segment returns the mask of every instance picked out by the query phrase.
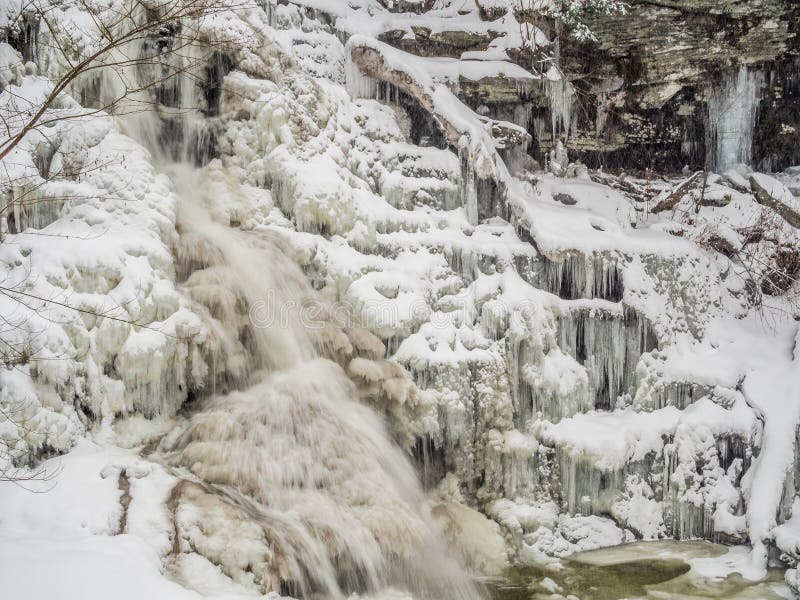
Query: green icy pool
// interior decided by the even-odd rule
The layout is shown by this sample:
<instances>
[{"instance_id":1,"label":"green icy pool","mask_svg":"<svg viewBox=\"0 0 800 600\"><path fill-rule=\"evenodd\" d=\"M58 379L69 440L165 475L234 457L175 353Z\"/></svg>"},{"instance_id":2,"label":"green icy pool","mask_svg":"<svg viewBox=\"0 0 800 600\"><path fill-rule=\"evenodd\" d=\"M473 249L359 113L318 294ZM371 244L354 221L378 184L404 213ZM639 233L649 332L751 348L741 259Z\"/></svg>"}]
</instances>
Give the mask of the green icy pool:
<instances>
[{"instance_id":1,"label":"green icy pool","mask_svg":"<svg viewBox=\"0 0 800 600\"><path fill-rule=\"evenodd\" d=\"M732 549L702 541L689 542L657 541L653 542L641 542L581 553L563 560L561 570L536 566L510 569L499 579L487 582L492 596L496 600L531 600L569 598L584 600L611 600L632 599L685 600L713 598L731 600L771 600L791 597L784 582L782 569L771 569L765 581L755 582L747 581L737 574L721 576L721 565L744 555L742 549Z\"/></svg>"}]
</instances>

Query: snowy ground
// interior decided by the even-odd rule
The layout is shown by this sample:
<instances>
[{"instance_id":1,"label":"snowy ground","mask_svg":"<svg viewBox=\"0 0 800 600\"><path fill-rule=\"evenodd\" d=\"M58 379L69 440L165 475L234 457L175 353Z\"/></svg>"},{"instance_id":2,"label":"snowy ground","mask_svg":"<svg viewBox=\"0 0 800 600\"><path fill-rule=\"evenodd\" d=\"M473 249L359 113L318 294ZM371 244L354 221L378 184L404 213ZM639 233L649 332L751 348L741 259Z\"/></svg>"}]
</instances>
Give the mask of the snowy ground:
<instances>
[{"instance_id":1,"label":"snowy ground","mask_svg":"<svg viewBox=\"0 0 800 600\"><path fill-rule=\"evenodd\" d=\"M172 600L209 597L224 598L243 598L255 595L232 585L219 570L208 564L198 564L194 570L193 592L167 576L164 560L171 547L172 526L165 502L176 480L161 467L141 458L136 451L122 449L108 441L114 438L113 432L98 432L94 440L84 439L67 455L46 461L42 466L53 479L16 485L3 484L3 513L0 519L0 542L4 597L21 600L48 597L97 599L106 598L112 589L115 597L137 599L145 595ZM129 499L123 502L122 479ZM42 574L42 565L47 565L47 576Z\"/></svg>"}]
</instances>

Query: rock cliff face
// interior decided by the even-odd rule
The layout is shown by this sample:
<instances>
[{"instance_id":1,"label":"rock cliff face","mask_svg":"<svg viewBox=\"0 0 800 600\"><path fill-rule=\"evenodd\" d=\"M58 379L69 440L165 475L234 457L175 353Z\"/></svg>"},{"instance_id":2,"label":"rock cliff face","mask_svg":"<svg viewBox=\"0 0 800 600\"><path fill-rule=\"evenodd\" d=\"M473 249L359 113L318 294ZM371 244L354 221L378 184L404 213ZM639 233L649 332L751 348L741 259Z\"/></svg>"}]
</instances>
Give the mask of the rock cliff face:
<instances>
[{"instance_id":1,"label":"rock cliff face","mask_svg":"<svg viewBox=\"0 0 800 600\"><path fill-rule=\"evenodd\" d=\"M677 160L694 166L713 165L713 123L709 122L708 98L725 79L725 74L742 66L761 75L756 95L759 102L752 160L774 170L797 162L798 114L796 106L800 93L797 57L797 3L784 0L769 0L764 2L668 1L632 0L629 13L589 17L589 25L597 37L597 42L564 45L562 67L582 94L581 108L573 118L575 133L568 146L585 153L588 161L622 167L678 167ZM608 81L615 81L615 89L609 89Z\"/></svg>"},{"instance_id":2,"label":"rock cliff face","mask_svg":"<svg viewBox=\"0 0 800 600\"><path fill-rule=\"evenodd\" d=\"M537 134L529 152L540 161L561 137L572 154L576 153L588 166L621 169L679 170L684 166L718 168L716 155L720 135L716 121L725 121L726 106L713 111L713 96L729 92L735 96L750 93L753 115L745 115L755 126L750 162L763 170L779 170L800 160L800 72L798 30L800 8L790 0L769 0L754 4L746 1L632 0L626 13L588 14L585 21L596 39L581 41L569 40L553 21L526 13L523 2L513 16L521 31L535 26L555 43L556 64L569 84L572 99L567 107L554 101L554 83L543 79L538 86L522 85L512 77L472 80L462 77L458 80L459 95L474 109L483 108L494 115L514 121ZM455 22L441 28L417 23L408 29L402 21L382 32L378 38L402 50L422 56L463 58L465 53L481 54L492 51L510 16L497 2L485 2L480 12L486 26L459 30ZM508 58L527 69L536 70L553 47L540 46L533 49L506 48ZM739 68L746 68L751 81L749 91L735 88ZM546 126L554 123L553 112L564 108L562 127ZM427 10L423 3L415 3L417 13ZM409 6L395 6L396 11L409 10Z\"/></svg>"}]
</instances>

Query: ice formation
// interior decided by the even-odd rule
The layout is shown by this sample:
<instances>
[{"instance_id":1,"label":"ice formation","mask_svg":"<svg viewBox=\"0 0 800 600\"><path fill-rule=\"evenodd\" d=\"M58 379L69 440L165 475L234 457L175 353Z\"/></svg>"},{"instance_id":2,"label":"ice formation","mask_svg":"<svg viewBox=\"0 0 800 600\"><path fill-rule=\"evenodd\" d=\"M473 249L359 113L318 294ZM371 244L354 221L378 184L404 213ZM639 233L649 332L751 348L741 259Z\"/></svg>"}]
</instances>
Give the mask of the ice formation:
<instances>
[{"instance_id":1,"label":"ice formation","mask_svg":"<svg viewBox=\"0 0 800 600\"><path fill-rule=\"evenodd\" d=\"M711 155L713 159L712 168L717 171L722 172L733 166L741 164L751 164L752 137L763 77L759 71L742 65L736 71L724 75L721 82L710 87L708 105L709 138L714 151Z\"/></svg>"},{"instance_id":2,"label":"ice formation","mask_svg":"<svg viewBox=\"0 0 800 600\"><path fill-rule=\"evenodd\" d=\"M576 90L552 71L529 72L506 58L550 44L539 29L524 37L511 13L492 23L451 3L295 0L214 10L117 50L145 64L115 71L120 54L72 85L47 112L58 119L46 135L35 129L5 158L1 312L10 328L0 379L1 432L12 466L23 470L56 453L88 464L94 492L119 509L83 518L95 533L151 542L127 550L162 566L183 587L205 595L274 593L292 597L409 594L416 598L481 596L468 574L496 574L509 564L550 563L571 553L642 538L709 539L753 547L741 573L761 577L772 548L797 565L796 438L800 415L792 278L774 276L798 243L796 172L773 177L736 170L706 177L702 188L591 173L556 146L547 173L533 168L529 143L571 135ZM718 171L747 162L760 76L744 67L709 91L709 118ZM40 102L63 72L50 31L38 30L48 44L1 45L3 115ZM432 35L454 30L496 37L482 50L457 58L413 55L386 32L425 26ZM509 115L470 101L469 87L488 78L502 80L523 100ZM53 6L65 25L88 27L81 53L98 40L78 6ZM646 187L672 211L651 212L629 191ZM541 87L550 114L536 114L525 101ZM153 13L137 10L128 26L144 23ZM15 531L0 518L0 544ZM483 11L508 7L486 2ZM192 33L184 47L178 31Z\"/></svg>"}]
</instances>

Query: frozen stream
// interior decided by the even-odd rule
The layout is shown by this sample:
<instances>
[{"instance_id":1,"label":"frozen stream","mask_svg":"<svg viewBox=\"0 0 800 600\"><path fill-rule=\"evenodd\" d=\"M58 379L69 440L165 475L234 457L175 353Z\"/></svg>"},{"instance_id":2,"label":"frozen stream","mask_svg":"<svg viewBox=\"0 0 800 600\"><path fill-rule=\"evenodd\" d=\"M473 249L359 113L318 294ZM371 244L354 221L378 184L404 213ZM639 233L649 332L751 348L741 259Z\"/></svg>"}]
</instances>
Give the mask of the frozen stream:
<instances>
[{"instance_id":1,"label":"frozen stream","mask_svg":"<svg viewBox=\"0 0 800 600\"><path fill-rule=\"evenodd\" d=\"M657 541L636 543L579 553L552 566L535 566L509 569L505 580L488 582L494 599L499 600L528 600L572 598L583 600L609 600L636 599L683 600L701 598L748 599L768 600L791 597L783 579L783 569L770 569L766 580L751 583L731 571L730 566L747 554L747 548L729 548L703 541Z\"/></svg>"}]
</instances>

